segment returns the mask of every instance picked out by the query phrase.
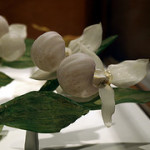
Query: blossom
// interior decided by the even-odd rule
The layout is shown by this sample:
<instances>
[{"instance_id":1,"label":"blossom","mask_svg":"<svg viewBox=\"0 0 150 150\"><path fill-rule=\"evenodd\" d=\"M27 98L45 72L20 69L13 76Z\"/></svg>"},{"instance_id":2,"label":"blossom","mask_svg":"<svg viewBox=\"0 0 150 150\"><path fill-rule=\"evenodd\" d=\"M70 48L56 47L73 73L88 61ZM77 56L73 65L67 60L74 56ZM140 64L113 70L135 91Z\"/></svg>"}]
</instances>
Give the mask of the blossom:
<instances>
[{"instance_id":1,"label":"blossom","mask_svg":"<svg viewBox=\"0 0 150 150\"><path fill-rule=\"evenodd\" d=\"M54 31L49 32L45 33L36 39L33 45L32 49L34 49L34 53L33 53L31 49L31 54L32 58L38 53L40 53L40 57L44 57L42 56L45 55L49 56L49 60L46 60L47 59L45 56L45 60L41 61L40 62L41 64L45 64L43 63L46 61L48 62L44 65L47 66L48 64L51 66L52 62L54 59L60 64L60 60L62 60L66 57L64 57L64 51L67 57L72 54L80 52L85 53L91 56L94 54L92 53L97 51L96 50L100 47L102 40L102 27L101 23L98 24L92 25L84 29L84 30L81 36L78 38L74 40L70 41L70 42L67 48L64 47L65 41L61 40L60 41L61 37L62 36L55 32L55 38L53 38L53 42L51 39L53 35ZM39 80L48 80L55 79L56 77L56 72L59 65L55 66L54 64L52 69L52 66L51 69L52 70L46 70L42 69L45 67L40 68L39 66L40 66L38 62L38 64L32 59L39 68L37 71L32 74L31 78ZM51 54L51 56L49 55L53 49L54 45L59 45L58 44L62 46L58 46L59 50L59 52L57 52L53 53L53 57ZM96 64L98 63L99 65L99 57L94 55ZM44 44L43 40L45 40L50 41ZM34 46L36 45L42 45L40 46ZM47 50L45 50L46 48L47 46ZM42 38L43 36L44 38L44 39ZM39 48L34 48L37 47Z\"/></svg>"},{"instance_id":2,"label":"blossom","mask_svg":"<svg viewBox=\"0 0 150 150\"><path fill-rule=\"evenodd\" d=\"M84 30L82 35L77 39L71 41L68 47L72 50L72 53L81 52L85 53L92 57L94 59L96 66L96 68L94 76L94 84L99 87L99 94L101 98L102 102L102 114L104 122L106 126L110 126L112 121L111 122L111 117L114 112L115 108L114 93L113 87L112 89L111 84L113 84L119 87L129 87L136 84L142 80L145 76L147 72L148 59L140 59L133 61L125 61L119 64L115 65L109 65L107 69L104 69L103 63L102 62L97 55L95 55L96 50L100 47L102 40L102 29L101 22L100 24L96 24L88 27ZM84 99L79 100L84 101ZM85 100L89 100L90 99L85 99Z\"/></svg>"},{"instance_id":3,"label":"blossom","mask_svg":"<svg viewBox=\"0 0 150 150\"><path fill-rule=\"evenodd\" d=\"M62 94L67 97L79 102L83 102L90 101L94 95L95 96L98 92L101 99L102 105L102 115L104 123L107 127L110 127L112 123L112 116L115 110L115 96L114 91L111 85L113 84L114 85L118 87L124 88L132 86L138 83L139 82L146 76L147 72L147 68L149 61L148 59L127 60L115 65L110 65L106 68L104 68L104 67L101 60L99 58L99 64L97 58L97 62L96 64L94 59L89 59L92 58L96 58L93 54L94 57L87 57L85 53L78 53L70 56L64 59L61 63L57 71L57 75L60 86L57 90L58 93Z\"/></svg>"},{"instance_id":4,"label":"blossom","mask_svg":"<svg viewBox=\"0 0 150 150\"><path fill-rule=\"evenodd\" d=\"M17 59L21 56L22 56L25 51L26 48L25 47L24 39L26 38L27 34L26 30L26 26L22 24L14 24L8 25L8 23L6 19L2 16L0 16L0 57L7 61L13 61Z\"/></svg>"},{"instance_id":5,"label":"blossom","mask_svg":"<svg viewBox=\"0 0 150 150\"><path fill-rule=\"evenodd\" d=\"M111 126L112 122L112 116L115 110L115 96L113 88L110 86L113 84L119 87L129 87L138 83L144 78L147 73L147 66L150 60L146 59L142 59L125 61L115 65L109 65L107 69L105 69L101 60L95 53L100 46L102 41L102 28L101 24L97 24L88 27L84 29L83 33L80 37L76 39L71 41L67 48L65 48L64 42L62 38L58 33L54 32L50 32L46 33L38 38L33 45L33 49L31 55L33 59L37 59L37 55L39 60L37 64L35 60L34 60L39 68L31 77L32 78L40 80L48 80L58 78L59 83L62 88L57 89L58 93L68 94L64 96L66 96L83 102L86 101L90 101L95 94L99 93L102 103L102 115L104 122L107 127ZM75 94L76 89L72 86L75 86L70 82L67 83L68 80L72 81L71 77L72 78L77 79L87 79L84 76L89 76L90 80L87 85L86 80L82 85L82 81L74 80L76 83L76 87L80 87L81 91ZM84 65L82 64L82 67L86 66L86 68L82 68L78 67L80 64L78 58L80 58L81 63L85 62L81 60L82 56L86 60ZM87 60L93 64L88 66ZM89 66L92 66L89 74L88 72ZM76 72L80 75L78 78L76 76ZM89 83L91 91L87 92L89 89ZM66 89L62 86L66 85ZM69 88L73 88L72 92ZM58 61L58 64L53 63ZM57 52L53 51L55 48ZM50 68L46 69L47 67L50 66ZM70 72L74 72L74 76L72 73ZM65 93L63 90L61 89L65 89ZM68 69L68 64L69 66L70 69ZM88 55L89 57L83 55Z\"/></svg>"},{"instance_id":6,"label":"blossom","mask_svg":"<svg viewBox=\"0 0 150 150\"><path fill-rule=\"evenodd\" d=\"M138 83L139 82L146 76L147 72L147 66L150 60L146 59L142 59L126 61L116 65L109 65L107 69L104 69L103 63L95 53L101 43L102 37L102 29L101 24L97 24L97 25L92 26L84 30L83 34L77 39L70 42L69 47L73 52L74 53L78 51L85 53L92 57L95 62L96 66L96 68L93 81L95 85L99 87L99 94L101 98L102 102L102 115L104 122L107 127L111 126L112 121L111 117L114 112L115 108L114 91L112 87L111 88L111 84L113 84L119 87L129 87ZM90 36L91 36L94 31L94 40L90 40ZM79 100L84 101L84 98ZM85 101L89 100L90 99L85 99ZM100 31L101 31L101 32L97 32Z\"/></svg>"},{"instance_id":7,"label":"blossom","mask_svg":"<svg viewBox=\"0 0 150 150\"><path fill-rule=\"evenodd\" d=\"M95 83L93 83L99 87L99 93L102 103L102 115L104 122L107 127L110 127L112 123L112 114L114 113L115 109L115 96L113 88L111 87L111 83L112 84L118 87L125 88L132 86L143 80L147 73L147 68L149 61L148 59L139 59L135 60L130 60L124 61L118 64L113 65L109 65L106 70L104 67L102 67L95 72Z\"/></svg>"}]
</instances>

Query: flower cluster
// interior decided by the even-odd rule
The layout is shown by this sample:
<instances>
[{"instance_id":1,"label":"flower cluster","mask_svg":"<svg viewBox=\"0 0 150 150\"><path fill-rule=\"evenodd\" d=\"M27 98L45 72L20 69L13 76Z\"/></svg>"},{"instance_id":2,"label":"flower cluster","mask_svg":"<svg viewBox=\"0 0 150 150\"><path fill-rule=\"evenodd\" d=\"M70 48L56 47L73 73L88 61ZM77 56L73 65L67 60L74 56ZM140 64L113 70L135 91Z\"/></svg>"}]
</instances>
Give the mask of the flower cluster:
<instances>
[{"instance_id":1,"label":"flower cluster","mask_svg":"<svg viewBox=\"0 0 150 150\"><path fill-rule=\"evenodd\" d=\"M26 38L27 34L26 30L26 26L22 24L14 24L8 25L8 23L6 19L2 16L0 16L0 57L5 60L8 61L13 61L17 59L24 54L26 48L25 46L24 39Z\"/></svg>"},{"instance_id":2,"label":"flower cluster","mask_svg":"<svg viewBox=\"0 0 150 150\"><path fill-rule=\"evenodd\" d=\"M67 47L65 47L65 43L62 37L58 33L54 32L49 32L45 33L35 40L31 50L31 55L33 62L37 65L39 69L32 75L32 78L40 80L48 80L57 78L60 86L57 90L58 93L62 94L80 102L90 101L92 96L93 98L98 92L101 99L102 105L102 115L104 122L107 127L110 127L112 122L112 116L114 112L115 108L115 96L113 88L111 86L112 84L121 87L129 87L138 83L144 78L147 73L147 66L150 60L146 59L140 59L132 61L125 61L115 65L109 65L107 69L103 66L103 64L100 59L95 53L100 46L102 41L102 28L101 24L95 24L84 29L83 33L80 37L76 39L71 41Z\"/></svg>"}]
</instances>

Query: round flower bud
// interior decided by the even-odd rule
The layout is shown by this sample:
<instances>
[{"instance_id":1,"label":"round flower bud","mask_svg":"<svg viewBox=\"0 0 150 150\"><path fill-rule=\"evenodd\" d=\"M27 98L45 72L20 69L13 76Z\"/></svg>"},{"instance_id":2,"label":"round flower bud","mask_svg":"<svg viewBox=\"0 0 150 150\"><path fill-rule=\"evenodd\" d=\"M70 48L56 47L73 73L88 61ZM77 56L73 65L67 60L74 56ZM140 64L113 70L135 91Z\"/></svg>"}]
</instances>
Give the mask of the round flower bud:
<instances>
[{"instance_id":1,"label":"round flower bud","mask_svg":"<svg viewBox=\"0 0 150 150\"><path fill-rule=\"evenodd\" d=\"M0 55L4 60L9 61L13 61L17 59L23 55L26 49L26 47L23 39L21 38L17 35L13 33L8 33L6 34L0 38Z\"/></svg>"},{"instance_id":2,"label":"round flower bud","mask_svg":"<svg viewBox=\"0 0 150 150\"><path fill-rule=\"evenodd\" d=\"M0 16L0 38L5 34L9 32L9 26L7 20L2 16Z\"/></svg>"},{"instance_id":3,"label":"round flower bud","mask_svg":"<svg viewBox=\"0 0 150 150\"><path fill-rule=\"evenodd\" d=\"M47 32L42 35L35 40L32 46L31 51L31 57L36 66L37 66L42 70L49 72L52 72L56 71L60 63L65 57L65 43L62 37L57 32L51 31L52 32Z\"/></svg>"},{"instance_id":4,"label":"round flower bud","mask_svg":"<svg viewBox=\"0 0 150 150\"><path fill-rule=\"evenodd\" d=\"M93 85L93 80L95 69L95 63L93 59L89 56L87 54L81 53L78 53L71 55L64 59L61 63L57 71L57 77L60 85L64 91L65 92L68 94L72 95L72 96L84 98L89 97L97 93L98 92L98 88L94 86Z\"/></svg>"}]
</instances>

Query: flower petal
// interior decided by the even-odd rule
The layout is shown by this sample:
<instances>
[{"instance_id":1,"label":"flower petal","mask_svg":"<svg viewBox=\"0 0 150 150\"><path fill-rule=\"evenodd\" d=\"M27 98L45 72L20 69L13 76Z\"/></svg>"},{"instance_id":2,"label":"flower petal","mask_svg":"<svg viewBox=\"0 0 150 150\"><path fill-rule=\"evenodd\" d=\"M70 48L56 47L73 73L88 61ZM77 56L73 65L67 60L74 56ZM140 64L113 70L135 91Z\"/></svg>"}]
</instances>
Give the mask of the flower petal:
<instances>
[{"instance_id":1,"label":"flower petal","mask_svg":"<svg viewBox=\"0 0 150 150\"><path fill-rule=\"evenodd\" d=\"M9 32L9 26L7 20L2 16L0 16L0 38L5 34Z\"/></svg>"},{"instance_id":2,"label":"flower petal","mask_svg":"<svg viewBox=\"0 0 150 150\"><path fill-rule=\"evenodd\" d=\"M32 60L36 66L42 70L46 71L47 72L52 72L56 71L59 66L61 62L65 57L65 42L62 37L61 35L56 32L52 31L51 31L43 34L36 39L32 45L31 50L31 56Z\"/></svg>"},{"instance_id":3,"label":"flower petal","mask_svg":"<svg viewBox=\"0 0 150 150\"><path fill-rule=\"evenodd\" d=\"M107 127L110 127L112 123L112 116L115 110L115 103L114 96L114 92L113 88L112 88L108 85L105 86L100 88L99 89L99 93L102 103L102 107L101 112L102 110L102 115L104 123Z\"/></svg>"},{"instance_id":4,"label":"flower petal","mask_svg":"<svg viewBox=\"0 0 150 150\"><path fill-rule=\"evenodd\" d=\"M71 41L68 46L72 51L72 53L75 53L80 52L80 45L81 37L80 37L76 39Z\"/></svg>"},{"instance_id":5,"label":"flower petal","mask_svg":"<svg viewBox=\"0 0 150 150\"><path fill-rule=\"evenodd\" d=\"M49 72L44 71L39 69L39 71L38 69L35 73L34 72L30 78L38 80L49 80L56 79L56 72L51 73Z\"/></svg>"},{"instance_id":6,"label":"flower petal","mask_svg":"<svg viewBox=\"0 0 150 150\"><path fill-rule=\"evenodd\" d=\"M65 48L65 56L67 57L71 55L72 54L72 50L70 48L66 47Z\"/></svg>"},{"instance_id":7,"label":"flower petal","mask_svg":"<svg viewBox=\"0 0 150 150\"><path fill-rule=\"evenodd\" d=\"M82 35L78 38L74 40L73 40L70 42L68 47L72 50L73 53L80 52L80 45L84 45L85 47L91 51L95 52L100 46L102 41L102 27L101 23L93 25L86 27L88 28L85 28Z\"/></svg>"},{"instance_id":8,"label":"flower petal","mask_svg":"<svg viewBox=\"0 0 150 150\"><path fill-rule=\"evenodd\" d=\"M5 34L5 35L1 37L0 41L0 45L1 49L0 50L1 56L4 60L9 61L13 61L17 59L23 55L25 51L26 47L25 49L25 45L24 40L15 34L11 33L9 33Z\"/></svg>"},{"instance_id":9,"label":"flower petal","mask_svg":"<svg viewBox=\"0 0 150 150\"><path fill-rule=\"evenodd\" d=\"M96 69L100 69L100 70L104 71L104 67L102 62L100 58L93 52L88 49L83 45L80 45L81 52L82 52L88 55L94 59L92 60L94 60L96 65Z\"/></svg>"},{"instance_id":10,"label":"flower petal","mask_svg":"<svg viewBox=\"0 0 150 150\"><path fill-rule=\"evenodd\" d=\"M27 29L26 25L22 24L11 24L9 27L9 32L16 34L22 38L25 39L27 36Z\"/></svg>"},{"instance_id":11,"label":"flower petal","mask_svg":"<svg viewBox=\"0 0 150 150\"><path fill-rule=\"evenodd\" d=\"M84 29L81 41L81 43L85 45L90 51L94 51L94 52L100 47L102 40L102 27L101 23L93 25L92 25Z\"/></svg>"},{"instance_id":12,"label":"flower petal","mask_svg":"<svg viewBox=\"0 0 150 150\"><path fill-rule=\"evenodd\" d=\"M133 60L125 61L116 65L112 65L108 66L108 69L112 75L112 84L113 84L119 87L127 87L137 84L139 82L146 76L147 72L147 68L149 61L148 59L139 59L137 60Z\"/></svg>"}]
</instances>

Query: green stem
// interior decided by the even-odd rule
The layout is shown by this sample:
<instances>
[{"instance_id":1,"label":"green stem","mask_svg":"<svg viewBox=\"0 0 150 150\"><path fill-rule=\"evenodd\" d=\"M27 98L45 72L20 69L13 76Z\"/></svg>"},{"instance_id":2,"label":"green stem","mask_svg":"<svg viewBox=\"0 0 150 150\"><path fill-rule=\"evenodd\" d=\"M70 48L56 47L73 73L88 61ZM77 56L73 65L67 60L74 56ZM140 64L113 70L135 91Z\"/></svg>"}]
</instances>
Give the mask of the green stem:
<instances>
[{"instance_id":1,"label":"green stem","mask_svg":"<svg viewBox=\"0 0 150 150\"><path fill-rule=\"evenodd\" d=\"M59 85L58 80L56 79L54 80L49 80L43 85L39 91L54 91Z\"/></svg>"},{"instance_id":2,"label":"green stem","mask_svg":"<svg viewBox=\"0 0 150 150\"><path fill-rule=\"evenodd\" d=\"M0 58L0 66L2 63L2 58Z\"/></svg>"}]
</instances>

